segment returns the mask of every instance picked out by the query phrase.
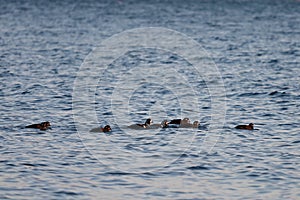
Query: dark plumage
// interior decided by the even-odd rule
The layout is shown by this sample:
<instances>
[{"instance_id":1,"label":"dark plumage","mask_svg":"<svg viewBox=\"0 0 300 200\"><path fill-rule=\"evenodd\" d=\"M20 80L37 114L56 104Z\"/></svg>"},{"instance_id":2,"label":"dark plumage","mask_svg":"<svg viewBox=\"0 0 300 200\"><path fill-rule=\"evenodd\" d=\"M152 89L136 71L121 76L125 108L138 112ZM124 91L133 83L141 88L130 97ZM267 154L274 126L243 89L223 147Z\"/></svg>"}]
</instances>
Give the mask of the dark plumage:
<instances>
[{"instance_id":1,"label":"dark plumage","mask_svg":"<svg viewBox=\"0 0 300 200\"><path fill-rule=\"evenodd\" d=\"M47 122L43 122L39 124L34 124L26 126L25 128L33 128L43 130L48 130L46 129L50 128L51 125L50 122L46 121Z\"/></svg>"},{"instance_id":2,"label":"dark plumage","mask_svg":"<svg viewBox=\"0 0 300 200\"><path fill-rule=\"evenodd\" d=\"M174 119L169 122L169 124L176 124L180 125L185 124L189 124L190 122L189 118L186 118L182 119Z\"/></svg>"},{"instance_id":3,"label":"dark plumage","mask_svg":"<svg viewBox=\"0 0 300 200\"><path fill-rule=\"evenodd\" d=\"M170 128L168 127L173 128L198 128L200 124L199 121L194 121L193 124L191 124L189 118L186 118L182 119L174 119L169 122L166 120L165 120L161 123L161 127L164 128Z\"/></svg>"},{"instance_id":4,"label":"dark plumage","mask_svg":"<svg viewBox=\"0 0 300 200\"><path fill-rule=\"evenodd\" d=\"M145 122L144 124L136 124L136 125L141 127L146 128L150 126L152 122L151 118L148 118Z\"/></svg>"},{"instance_id":5,"label":"dark plumage","mask_svg":"<svg viewBox=\"0 0 300 200\"><path fill-rule=\"evenodd\" d=\"M168 128L169 124L170 123L166 120L163 120L161 123L161 127L164 128Z\"/></svg>"},{"instance_id":6,"label":"dark plumage","mask_svg":"<svg viewBox=\"0 0 300 200\"><path fill-rule=\"evenodd\" d=\"M112 130L110 126L111 125L107 125L103 128L103 132L110 132Z\"/></svg>"},{"instance_id":7,"label":"dark plumage","mask_svg":"<svg viewBox=\"0 0 300 200\"><path fill-rule=\"evenodd\" d=\"M113 130L111 129L110 125L107 125L103 127L94 128L91 130L89 131L92 132L109 132Z\"/></svg>"},{"instance_id":8,"label":"dark plumage","mask_svg":"<svg viewBox=\"0 0 300 200\"><path fill-rule=\"evenodd\" d=\"M181 119L175 119L171 120L168 124L178 124L178 126L181 122Z\"/></svg>"},{"instance_id":9,"label":"dark plumage","mask_svg":"<svg viewBox=\"0 0 300 200\"><path fill-rule=\"evenodd\" d=\"M234 128L238 129L251 130L255 129L254 128L254 124L252 123L248 124L250 125L239 125Z\"/></svg>"}]
</instances>

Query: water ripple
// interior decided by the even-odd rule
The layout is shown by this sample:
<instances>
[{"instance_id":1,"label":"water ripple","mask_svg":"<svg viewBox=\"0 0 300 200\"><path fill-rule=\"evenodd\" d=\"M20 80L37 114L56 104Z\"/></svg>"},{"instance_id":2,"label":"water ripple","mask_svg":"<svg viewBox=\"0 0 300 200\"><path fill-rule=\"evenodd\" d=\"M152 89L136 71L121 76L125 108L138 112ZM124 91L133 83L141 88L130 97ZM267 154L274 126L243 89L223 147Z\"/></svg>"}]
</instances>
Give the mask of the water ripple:
<instances>
[{"instance_id":1,"label":"water ripple","mask_svg":"<svg viewBox=\"0 0 300 200\"><path fill-rule=\"evenodd\" d=\"M205 1L139 2L134 1L65 1L57 2L8 1L0 5L0 50L0 111L0 199L67 199L71 198L90 199L203 199L300 199L299 146L300 97L299 88L299 1L269 1L257 2L247 1L215 2ZM77 114L72 103L82 101L72 97L74 82L81 65L87 55L105 39L116 33L136 27L145 27L149 26L174 28L199 42L211 55L223 79L226 91L226 123L223 129L212 130L212 96L207 84L216 84L215 80L206 83L202 74L197 74L188 61L176 54L159 49L147 49L128 52L116 60L101 74L101 80L95 80L96 90L90 92L95 97L92 103L98 118L98 124L85 124L91 129L108 123L114 128L111 133L91 133L78 131L72 115ZM196 130L183 129L131 130L126 127L131 123L141 123L151 114L156 124L167 118L189 117L193 120L200 120L201 126ZM124 96L134 88L129 100L128 118L116 120L119 111L111 108L124 103L117 102L122 96L111 97L119 86L125 89ZM50 121L53 129L45 131L23 128L28 124ZM159 84L153 82L156 77L148 71L148 76L140 77L144 70L158 71L162 78ZM255 131L233 129L238 124L246 124L255 123ZM199 112L195 110L189 94L192 88L198 88L192 92L198 97ZM181 102L177 99L188 99L186 113L191 113L195 116L186 116L181 109ZM179 98L171 89L182 89L182 94ZM217 131L217 142L210 141ZM210 142L214 143L212 149L206 145ZM183 79L190 83L185 85Z\"/></svg>"}]
</instances>

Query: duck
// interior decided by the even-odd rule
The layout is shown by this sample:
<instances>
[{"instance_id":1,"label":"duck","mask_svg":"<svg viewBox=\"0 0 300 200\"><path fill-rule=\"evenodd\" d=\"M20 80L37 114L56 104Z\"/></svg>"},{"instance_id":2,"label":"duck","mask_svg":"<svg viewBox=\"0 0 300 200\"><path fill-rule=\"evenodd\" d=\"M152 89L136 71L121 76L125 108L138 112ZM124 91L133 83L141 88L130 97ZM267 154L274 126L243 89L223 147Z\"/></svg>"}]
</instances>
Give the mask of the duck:
<instances>
[{"instance_id":1,"label":"duck","mask_svg":"<svg viewBox=\"0 0 300 200\"><path fill-rule=\"evenodd\" d=\"M194 121L193 124L189 123L186 123L180 124L180 128L198 128L200 124L199 121Z\"/></svg>"},{"instance_id":2,"label":"duck","mask_svg":"<svg viewBox=\"0 0 300 200\"><path fill-rule=\"evenodd\" d=\"M109 132L113 130L111 129L110 125L107 125L103 127L94 128L89 131L91 132Z\"/></svg>"},{"instance_id":3,"label":"duck","mask_svg":"<svg viewBox=\"0 0 300 200\"><path fill-rule=\"evenodd\" d=\"M153 122L151 118L150 118L146 119L146 120L144 124L135 124L138 126L145 128L149 127Z\"/></svg>"},{"instance_id":4,"label":"duck","mask_svg":"<svg viewBox=\"0 0 300 200\"><path fill-rule=\"evenodd\" d=\"M24 127L27 128L32 128L36 129L45 130L49 129L51 125L50 122L46 121L47 122L42 122L39 124L32 124Z\"/></svg>"},{"instance_id":5,"label":"duck","mask_svg":"<svg viewBox=\"0 0 300 200\"><path fill-rule=\"evenodd\" d=\"M253 130L254 128L254 124L253 123L249 123L249 125L239 125L234 128L238 129L249 130Z\"/></svg>"},{"instance_id":6,"label":"duck","mask_svg":"<svg viewBox=\"0 0 300 200\"><path fill-rule=\"evenodd\" d=\"M177 124L177 125L190 123L190 122L189 118L184 118L183 120L181 119L175 119L171 120L168 124Z\"/></svg>"},{"instance_id":7,"label":"duck","mask_svg":"<svg viewBox=\"0 0 300 200\"><path fill-rule=\"evenodd\" d=\"M144 124L134 124L127 127L132 128L134 128L132 129L139 128L150 128L150 127L153 122L151 118L150 118L146 119L146 120Z\"/></svg>"},{"instance_id":8,"label":"duck","mask_svg":"<svg viewBox=\"0 0 300 200\"><path fill-rule=\"evenodd\" d=\"M177 125L175 127L178 128L198 128L200 124L199 121L194 121L192 125L192 123L190 123L190 119L189 118L186 118L182 119L174 119L169 122L166 120L164 120L161 124L161 125L163 128L167 128L169 127L171 128L175 126L171 126L173 125Z\"/></svg>"},{"instance_id":9,"label":"duck","mask_svg":"<svg viewBox=\"0 0 300 200\"><path fill-rule=\"evenodd\" d=\"M161 123L161 128L168 128L169 124L168 120L163 120Z\"/></svg>"}]
</instances>

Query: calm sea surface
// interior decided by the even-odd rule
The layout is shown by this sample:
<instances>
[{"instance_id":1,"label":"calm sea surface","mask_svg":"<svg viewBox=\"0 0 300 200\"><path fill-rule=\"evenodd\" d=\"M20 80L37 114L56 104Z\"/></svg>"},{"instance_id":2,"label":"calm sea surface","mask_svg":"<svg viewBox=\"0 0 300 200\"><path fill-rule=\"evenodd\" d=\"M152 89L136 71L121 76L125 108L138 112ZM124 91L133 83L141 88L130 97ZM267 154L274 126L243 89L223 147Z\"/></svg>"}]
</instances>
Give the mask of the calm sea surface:
<instances>
[{"instance_id":1,"label":"calm sea surface","mask_svg":"<svg viewBox=\"0 0 300 200\"><path fill-rule=\"evenodd\" d=\"M300 2L295 0L269 1L190 1L126 1L10 1L0 0L0 171L0 199L206 199L300 199L300 39ZM110 55L95 53L102 42L131 29L157 27L162 30L171 30L197 42L203 49L199 63L208 63L202 72L198 73L186 57L165 49L142 48L124 53L104 68L97 61L110 60ZM133 130L126 127L131 124L144 122L150 116L157 125L164 119L189 117L192 122L198 120L202 125L197 129L163 129ZM53 129L45 131L23 128L27 125L50 120ZM108 124L114 129L111 133L91 133L87 130ZM246 124L255 123L255 131L233 129L237 124ZM129 44L139 42L137 37L129 34L126 40ZM157 41L162 40L163 35L156 34ZM87 58L92 58L94 62L87 62ZM183 44L178 40L174 44Z\"/></svg>"}]
</instances>

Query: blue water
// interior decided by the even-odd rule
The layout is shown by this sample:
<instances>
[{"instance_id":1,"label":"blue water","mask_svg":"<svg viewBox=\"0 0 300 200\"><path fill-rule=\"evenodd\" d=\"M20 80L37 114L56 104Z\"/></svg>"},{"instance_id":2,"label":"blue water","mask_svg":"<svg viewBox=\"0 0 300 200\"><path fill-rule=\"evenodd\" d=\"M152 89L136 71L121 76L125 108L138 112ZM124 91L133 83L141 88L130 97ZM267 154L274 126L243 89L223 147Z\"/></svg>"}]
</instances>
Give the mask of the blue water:
<instances>
[{"instance_id":1,"label":"blue water","mask_svg":"<svg viewBox=\"0 0 300 200\"><path fill-rule=\"evenodd\" d=\"M65 1L61 2L33 1L0 1L0 111L0 199L184 199L300 199L300 155L299 151L300 143L300 84L300 2L292 0L283 1L152 1ZM208 81L193 70L189 62L179 55L160 49L141 49L129 52L114 60L107 69L96 74L92 73L96 78L89 90L93 101L87 103L84 95L77 95L75 84L80 80L85 60L107 39L128 30L142 27L159 27L179 32L198 42L218 69L225 90L220 94L222 98L220 111L212 106L213 98L210 88L218 84L214 77ZM191 121L199 120L202 126L198 129L132 130L125 127L130 124L143 122L149 116L157 123L166 118L190 117ZM81 127L95 128L108 123L112 126L112 133L92 133L81 131ZM50 120L53 129L45 131L23 128L27 125ZM92 107L98 123L89 121L89 117L77 110ZM255 131L235 130L234 125L255 123ZM214 128L214 116L225 111L218 128Z\"/></svg>"}]
</instances>

